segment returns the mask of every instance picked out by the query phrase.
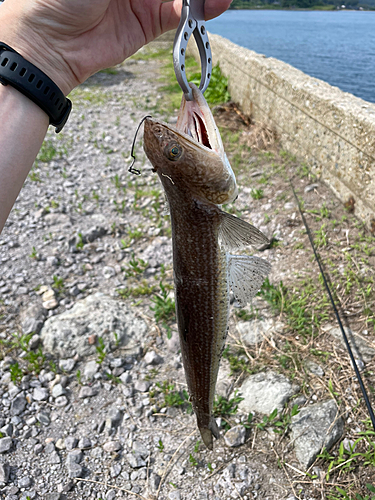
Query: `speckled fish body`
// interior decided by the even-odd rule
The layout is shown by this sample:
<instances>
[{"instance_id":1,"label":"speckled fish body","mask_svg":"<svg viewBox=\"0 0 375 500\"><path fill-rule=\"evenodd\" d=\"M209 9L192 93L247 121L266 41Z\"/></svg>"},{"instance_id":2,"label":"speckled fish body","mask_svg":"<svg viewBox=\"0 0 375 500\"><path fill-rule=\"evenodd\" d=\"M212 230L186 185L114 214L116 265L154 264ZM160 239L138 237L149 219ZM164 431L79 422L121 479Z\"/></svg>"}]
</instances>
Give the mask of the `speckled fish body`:
<instances>
[{"instance_id":1,"label":"speckled fish body","mask_svg":"<svg viewBox=\"0 0 375 500\"><path fill-rule=\"evenodd\" d=\"M252 243L263 243L268 240L262 233L252 226L221 210L220 205L234 200L238 194L235 177L224 152L220 136L209 108L200 91L192 84L194 100L188 102L183 98L178 120L175 127L150 118L145 120L144 149L163 185L169 205L172 227L173 257L176 309L182 357L191 401L202 438L207 447L212 449L212 434L219 438L219 431L212 415L213 402L220 359L226 339L229 310L229 286L233 290L237 299L243 303L249 300L258 290L269 269L268 263L256 257L229 255L229 249L237 249Z\"/></svg>"}]
</instances>

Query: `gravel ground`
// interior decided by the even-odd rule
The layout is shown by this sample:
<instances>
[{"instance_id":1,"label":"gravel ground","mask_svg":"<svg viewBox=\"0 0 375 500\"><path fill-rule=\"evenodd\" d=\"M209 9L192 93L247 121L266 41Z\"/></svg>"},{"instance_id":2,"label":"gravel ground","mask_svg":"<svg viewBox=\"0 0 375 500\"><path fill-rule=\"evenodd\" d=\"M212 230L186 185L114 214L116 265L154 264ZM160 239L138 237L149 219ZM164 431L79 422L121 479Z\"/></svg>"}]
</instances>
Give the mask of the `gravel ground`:
<instances>
[{"instance_id":1,"label":"gravel ground","mask_svg":"<svg viewBox=\"0 0 375 500\"><path fill-rule=\"evenodd\" d=\"M231 412L237 407L233 388L242 386L247 370L237 373L228 357L223 358L217 393L230 405L219 420L224 436L230 424L232 428L224 439L217 440L211 453L199 442L199 434L184 391L186 387L171 304L173 299L169 218L164 216L161 186L142 152L141 138L137 144L137 167L143 172L139 178L128 173L129 152L137 124L150 108L158 116L158 102L164 99L154 76L162 66L158 59L137 57L112 71L98 73L73 93L73 112L65 131L57 137L51 131L0 238L0 348L0 497L8 500L40 498L50 500L143 498L150 499L296 499L322 498L322 479L317 472L317 482L305 484L286 472L273 448L277 436L273 430L250 430L247 421L246 396L238 413ZM292 198L279 197L285 187L275 184L265 200L256 200L240 174L240 196L235 205L249 220L282 243L257 253L273 263L273 275L288 282L291 258L294 271L311 265L298 249L291 257L289 245L305 241ZM231 342L247 346L238 359L262 359L261 350L276 360L280 338L285 330L285 321L269 309L262 298L256 298L252 307L262 311L248 329L249 320L233 313L230 320ZM289 383L286 397L278 405L281 411L289 398L298 397L300 407L330 399L330 391L314 389L314 381L325 376L320 364L315 363L307 374L311 387ZM307 177L299 186L314 205L316 193L330 201L333 196L317 182L310 190L311 182ZM259 151L245 161L252 166L253 179L265 172L271 161ZM293 467L299 470L304 459L296 460L292 445L283 449ZM371 364L375 351L366 343L361 352ZM281 374L271 374L272 384L284 381ZM257 334L245 343L241 341L257 327ZM333 442L343 435L343 422L340 429ZM337 210L344 210L335 200L331 201ZM360 426L357 415L351 427ZM267 213L276 213L269 223ZM250 374L262 370L253 366ZM334 409L332 421L338 420Z\"/></svg>"}]
</instances>

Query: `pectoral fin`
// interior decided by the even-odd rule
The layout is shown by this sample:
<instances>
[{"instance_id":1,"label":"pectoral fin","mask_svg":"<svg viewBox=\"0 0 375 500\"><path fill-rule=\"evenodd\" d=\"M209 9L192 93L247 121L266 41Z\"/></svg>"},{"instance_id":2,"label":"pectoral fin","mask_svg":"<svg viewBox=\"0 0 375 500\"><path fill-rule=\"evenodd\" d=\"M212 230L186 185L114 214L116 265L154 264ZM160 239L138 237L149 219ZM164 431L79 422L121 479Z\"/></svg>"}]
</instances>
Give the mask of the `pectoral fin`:
<instances>
[{"instance_id":1,"label":"pectoral fin","mask_svg":"<svg viewBox=\"0 0 375 500\"><path fill-rule=\"evenodd\" d=\"M232 215L225 212L221 212L221 223L219 229L219 242L224 248L227 251L240 249L250 245L261 245L269 242L268 238L259 230L250 224Z\"/></svg>"},{"instance_id":2,"label":"pectoral fin","mask_svg":"<svg viewBox=\"0 0 375 500\"><path fill-rule=\"evenodd\" d=\"M271 270L271 265L266 261L264 259L253 256L246 256L228 255L228 277L230 286L237 300L241 306L245 306L254 297L261 287L264 280Z\"/></svg>"}]
</instances>

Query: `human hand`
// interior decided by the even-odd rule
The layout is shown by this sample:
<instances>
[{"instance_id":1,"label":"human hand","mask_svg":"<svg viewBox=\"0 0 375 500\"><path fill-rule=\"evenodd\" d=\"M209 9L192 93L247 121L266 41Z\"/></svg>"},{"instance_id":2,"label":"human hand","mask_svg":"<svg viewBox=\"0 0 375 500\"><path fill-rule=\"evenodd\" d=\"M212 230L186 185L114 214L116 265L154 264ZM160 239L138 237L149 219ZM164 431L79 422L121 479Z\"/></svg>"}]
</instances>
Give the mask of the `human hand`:
<instances>
[{"instance_id":1,"label":"human hand","mask_svg":"<svg viewBox=\"0 0 375 500\"><path fill-rule=\"evenodd\" d=\"M61 89L66 95L76 86L101 69L118 64L134 53L142 46L167 31L177 27L181 10L182 0L164 1L158 0L7 0L0 7L0 40L11 46L48 75ZM227 9L232 0L206 0L205 7L206 20L215 17Z\"/></svg>"}]
</instances>

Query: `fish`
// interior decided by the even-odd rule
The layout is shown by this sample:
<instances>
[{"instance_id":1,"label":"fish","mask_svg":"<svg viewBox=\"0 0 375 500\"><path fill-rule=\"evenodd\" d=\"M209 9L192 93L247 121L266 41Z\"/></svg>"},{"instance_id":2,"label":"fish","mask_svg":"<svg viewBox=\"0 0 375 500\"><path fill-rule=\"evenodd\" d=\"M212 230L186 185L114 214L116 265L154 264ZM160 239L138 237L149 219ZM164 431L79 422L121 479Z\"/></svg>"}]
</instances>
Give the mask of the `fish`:
<instances>
[{"instance_id":1,"label":"fish","mask_svg":"<svg viewBox=\"0 0 375 500\"><path fill-rule=\"evenodd\" d=\"M222 210L222 204L233 202L237 198L238 192L235 176L225 153L220 134L210 109L201 91L191 82L193 101L186 101L183 96L176 126L171 125L150 117L145 119L144 130L144 150L163 186L169 207L172 230L173 266L176 312L182 358L191 403L202 439L208 449L213 449L213 437L220 438L219 428L213 415L213 405L220 360L227 336L231 288L237 301L243 306L258 292L271 267L264 259L253 256L231 254L250 245L261 245L270 242L262 232L250 224Z\"/></svg>"}]
</instances>

